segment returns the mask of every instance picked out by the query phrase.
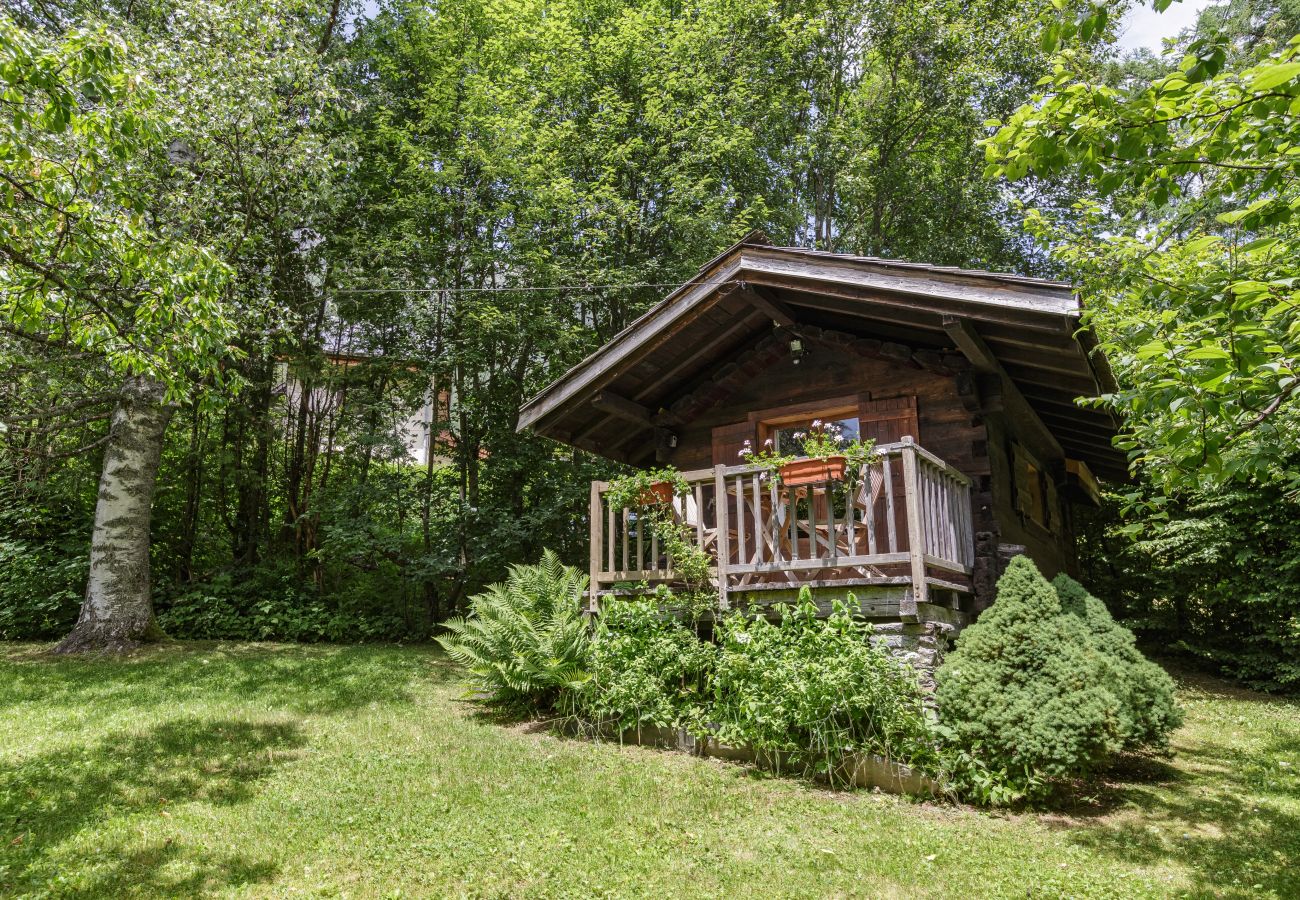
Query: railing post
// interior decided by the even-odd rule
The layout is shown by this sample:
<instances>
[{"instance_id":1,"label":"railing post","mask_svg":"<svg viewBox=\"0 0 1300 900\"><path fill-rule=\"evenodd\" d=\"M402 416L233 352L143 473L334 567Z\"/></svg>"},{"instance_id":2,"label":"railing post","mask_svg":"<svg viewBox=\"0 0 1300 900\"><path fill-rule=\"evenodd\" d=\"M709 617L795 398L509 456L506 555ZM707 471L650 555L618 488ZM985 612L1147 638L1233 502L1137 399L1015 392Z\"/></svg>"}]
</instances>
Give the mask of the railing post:
<instances>
[{"instance_id":1,"label":"railing post","mask_svg":"<svg viewBox=\"0 0 1300 900\"><path fill-rule=\"evenodd\" d=\"M906 621L917 621L917 604L927 602L924 529L917 457L912 436L903 436L902 441L902 454L904 488L911 570L912 590L900 605L900 617Z\"/></svg>"},{"instance_id":2,"label":"railing post","mask_svg":"<svg viewBox=\"0 0 1300 900\"><path fill-rule=\"evenodd\" d=\"M716 549L717 555L717 574L719 597L719 609L723 611L729 609L727 570L730 552L730 547L728 517L729 507L727 500L725 466L717 464L714 468L716 525L717 531Z\"/></svg>"},{"instance_id":3,"label":"railing post","mask_svg":"<svg viewBox=\"0 0 1300 900\"><path fill-rule=\"evenodd\" d=\"M593 481L591 485L589 512L590 525L589 588L589 602L588 611L593 614L598 612L598 601L602 554L602 530L603 524L601 492L605 486L605 482Z\"/></svg>"}]
</instances>

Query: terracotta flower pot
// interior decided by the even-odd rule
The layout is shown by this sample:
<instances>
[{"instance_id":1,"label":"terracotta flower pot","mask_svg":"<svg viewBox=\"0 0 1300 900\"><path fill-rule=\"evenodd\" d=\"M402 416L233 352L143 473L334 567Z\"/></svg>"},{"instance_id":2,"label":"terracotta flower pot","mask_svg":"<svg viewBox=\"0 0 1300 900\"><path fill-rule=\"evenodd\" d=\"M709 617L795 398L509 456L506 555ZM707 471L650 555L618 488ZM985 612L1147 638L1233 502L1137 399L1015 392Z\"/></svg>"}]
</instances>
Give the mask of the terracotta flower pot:
<instances>
[{"instance_id":1,"label":"terracotta flower pot","mask_svg":"<svg viewBox=\"0 0 1300 900\"><path fill-rule=\"evenodd\" d=\"M801 459L782 465L779 472L782 483L788 486L796 486L844 480L848 460L843 456L834 456L823 459L817 458Z\"/></svg>"},{"instance_id":2,"label":"terracotta flower pot","mask_svg":"<svg viewBox=\"0 0 1300 900\"><path fill-rule=\"evenodd\" d=\"M673 483L669 481L659 481L652 484L638 495L637 501L639 505L647 507L654 506L667 506L673 502L675 492Z\"/></svg>"}]
</instances>

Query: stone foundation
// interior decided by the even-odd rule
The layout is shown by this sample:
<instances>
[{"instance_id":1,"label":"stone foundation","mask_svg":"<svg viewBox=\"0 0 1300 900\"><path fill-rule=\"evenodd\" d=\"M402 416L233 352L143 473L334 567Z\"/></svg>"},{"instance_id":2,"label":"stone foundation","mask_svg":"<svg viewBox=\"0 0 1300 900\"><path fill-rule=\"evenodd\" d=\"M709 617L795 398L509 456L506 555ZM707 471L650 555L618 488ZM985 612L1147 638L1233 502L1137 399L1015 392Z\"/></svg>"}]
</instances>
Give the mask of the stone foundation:
<instances>
[{"instance_id":1,"label":"stone foundation","mask_svg":"<svg viewBox=\"0 0 1300 900\"><path fill-rule=\"evenodd\" d=\"M956 633L954 626L943 623L931 622L912 623L904 622L887 622L883 623L873 623L877 645L886 648L896 657L913 666L918 672L922 687L927 691L934 691L934 673L942 663L944 654Z\"/></svg>"}]
</instances>

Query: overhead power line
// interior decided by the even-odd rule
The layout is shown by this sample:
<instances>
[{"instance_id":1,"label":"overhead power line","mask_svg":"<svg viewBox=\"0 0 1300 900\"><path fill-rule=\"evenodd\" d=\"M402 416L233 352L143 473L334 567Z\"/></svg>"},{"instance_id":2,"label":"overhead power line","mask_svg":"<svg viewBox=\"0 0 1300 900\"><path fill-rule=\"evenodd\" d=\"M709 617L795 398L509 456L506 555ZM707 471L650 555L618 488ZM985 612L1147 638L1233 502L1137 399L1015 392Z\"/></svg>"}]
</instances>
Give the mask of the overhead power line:
<instances>
[{"instance_id":1,"label":"overhead power line","mask_svg":"<svg viewBox=\"0 0 1300 900\"><path fill-rule=\"evenodd\" d=\"M659 289L680 287L684 282L662 283L598 284L551 286L508 286L445 288L337 288L331 290L336 294L406 293L432 294L475 293L500 293L523 292L620 290L651 288ZM694 284L717 286L736 283L736 278L719 281L701 281Z\"/></svg>"}]
</instances>

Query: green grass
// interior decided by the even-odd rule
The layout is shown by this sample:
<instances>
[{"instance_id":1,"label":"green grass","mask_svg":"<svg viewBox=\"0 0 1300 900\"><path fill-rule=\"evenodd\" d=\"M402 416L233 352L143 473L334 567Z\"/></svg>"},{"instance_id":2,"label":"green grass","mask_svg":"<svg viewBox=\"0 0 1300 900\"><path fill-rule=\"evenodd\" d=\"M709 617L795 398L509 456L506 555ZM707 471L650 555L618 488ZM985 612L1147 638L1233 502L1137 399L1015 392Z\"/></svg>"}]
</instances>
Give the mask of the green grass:
<instances>
[{"instance_id":1,"label":"green grass","mask_svg":"<svg viewBox=\"0 0 1300 900\"><path fill-rule=\"evenodd\" d=\"M1300 896L1300 706L1200 680L1182 682L1181 697L1189 716L1172 763L1141 762L1069 814L995 814L877 794L832 792L798 780L769 777L740 766L640 748L590 744L490 720L462 701L455 674L433 650L198 644L165 646L129 660L50 661L30 646L0 645L0 896L288 895L325 896L957 896Z\"/></svg>"}]
</instances>

